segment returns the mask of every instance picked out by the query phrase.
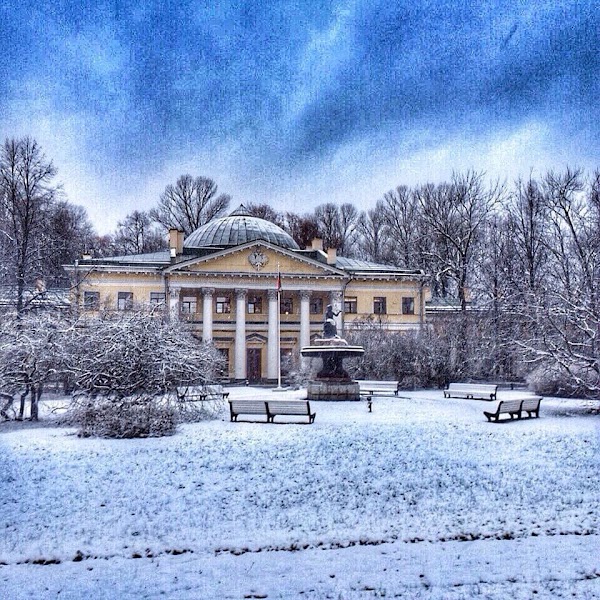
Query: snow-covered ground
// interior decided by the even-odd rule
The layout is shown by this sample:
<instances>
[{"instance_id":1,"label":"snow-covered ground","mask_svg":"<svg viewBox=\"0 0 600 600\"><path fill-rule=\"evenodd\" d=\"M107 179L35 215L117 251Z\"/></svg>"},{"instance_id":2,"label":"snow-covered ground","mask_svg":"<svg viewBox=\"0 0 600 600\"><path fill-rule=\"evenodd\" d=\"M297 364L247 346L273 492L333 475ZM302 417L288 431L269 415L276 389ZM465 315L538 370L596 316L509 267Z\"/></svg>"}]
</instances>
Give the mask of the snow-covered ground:
<instances>
[{"instance_id":1,"label":"snow-covered ground","mask_svg":"<svg viewBox=\"0 0 600 600\"><path fill-rule=\"evenodd\" d=\"M0 423L0 599L127 599L323 598L342 599L391 597L439 599L482 598L600 598L600 416L590 414L588 402L545 398L539 418L503 424L488 424L482 414L496 403L444 398L438 390L403 393L401 398L376 398L370 414L364 402L312 403L317 415L314 425L231 423L225 413L222 420L182 426L175 436L160 439L128 440L80 439L72 429L30 424ZM278 392L249 388L231 388L231 397L302 397L303 391Z\"/></svg>"}]
</instances>

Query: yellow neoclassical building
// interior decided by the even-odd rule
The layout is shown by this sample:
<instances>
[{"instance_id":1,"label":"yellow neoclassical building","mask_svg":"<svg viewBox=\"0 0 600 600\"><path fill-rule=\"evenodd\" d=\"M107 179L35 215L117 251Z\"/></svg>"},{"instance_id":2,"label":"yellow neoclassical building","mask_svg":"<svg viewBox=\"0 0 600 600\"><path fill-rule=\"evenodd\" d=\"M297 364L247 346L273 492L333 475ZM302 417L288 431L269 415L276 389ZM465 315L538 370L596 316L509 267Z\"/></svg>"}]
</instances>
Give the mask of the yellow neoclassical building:
<instances>
[{"instance_id":1,"label":"yellow neoclassical building","mask_svg":"<svg viewBox=\"0 0 600 600\"><path fill-rule=\"evenodd\" d=\"M395 332L423 327L425 320L425 303L429 298L429 289L423 271L405 269L337 256L335 249L323 250L320 240L314 240L311 248L302 250L284 230L268 221L252 216L242 206L228 216L209 222L184 239L182 232L170 230L168 251L97 259L86 257L67 268L77 285L75 299L78 310L92 313L101 309L130 310L135 307L154 306L168 311L169 317L184 320L199 339L213 342L226 358L228 372L223 375L235 381L277 381L280 359L284 364L299 361L300 349L321 335L325 308L330 303L337 314L337 330L342 336L348 329L370 321Z\"/></svg>"}]
</instances>

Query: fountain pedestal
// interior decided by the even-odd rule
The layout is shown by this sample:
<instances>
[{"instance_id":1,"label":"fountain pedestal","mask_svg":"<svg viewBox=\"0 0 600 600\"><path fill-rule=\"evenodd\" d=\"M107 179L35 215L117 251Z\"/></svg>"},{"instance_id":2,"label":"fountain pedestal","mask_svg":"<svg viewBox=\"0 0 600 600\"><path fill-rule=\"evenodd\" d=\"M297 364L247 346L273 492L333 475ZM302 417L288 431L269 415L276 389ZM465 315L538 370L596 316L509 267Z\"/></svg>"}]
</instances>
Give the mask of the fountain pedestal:
<instances>
[{"instance_id":1,"label":"fountain pedestal","mask_svg":"<svg viewBox=\"0 0 600 600\"><path fill-rule=\"evenodd\" d=\"M308 358L321 358L323 362L321 369L314 380L309 382L307 389L307 400L360 400L359 384L352 380L343 367L343 359L364 355L364 349L360 346L349 346L346 341L338 337L333 338L324 338L315 340L315 344L301 348L301 356Z\"/></svg>"}]
</instances>

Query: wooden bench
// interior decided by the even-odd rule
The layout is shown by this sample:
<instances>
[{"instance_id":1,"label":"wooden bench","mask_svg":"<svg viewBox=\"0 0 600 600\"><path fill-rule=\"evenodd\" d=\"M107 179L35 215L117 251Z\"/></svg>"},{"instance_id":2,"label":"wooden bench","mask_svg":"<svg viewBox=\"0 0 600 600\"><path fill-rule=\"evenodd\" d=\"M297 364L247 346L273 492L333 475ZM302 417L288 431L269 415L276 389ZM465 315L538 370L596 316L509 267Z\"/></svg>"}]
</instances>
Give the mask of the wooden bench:
<instances>
[{"instance_id":1,"label":"wooden bench","mask_svg":"<svg viewBox=\"0 0 600 600\"><path fill-rule=\"evenodd\" d=\"M399 381L378 381L358 380L360 395L365 396L390 395L398 396L399 386Z\"/></svg>"},{"instance_id":2,"label":"wooden bench","mask_svg":"<svg viewBox=\"0 0 600 600\"><path fill-rule=\"evenodd\" d=\"M525 418L539 417L539 410L542 397L532 397L522 398L500 401L495 412L491 412L483 411L489 422L499 422L501 415L509 415L511 420Z\"/></svg>"},{"instance_id":3,"label":"wooden bench","mask_svg":"<svg viewBox=\"0 0 600 600\"><path fill-rule=\"evenodd\" d=\"M223 386L220 384L206 384L202 387L208 399L227 399L229 396L229 392L225 392Z\"/></svg>"},{"instance_id":4,"label":"wooden bench","mask_svg":"<svg viewBox=\"0 0 600 600\"><path fill-rule=\"evenodd\" d=\"M539 418L539 413L542 397L536 396L531 397L527 397L522 400L521 412L521 416L523 417L523 413L528 412L527 416L530 418Z\"/></svg>"},{"instance_id":5,"label":"wooden bench","mask_svg":"<svg viewBox=\"0 0 600 600\"><path fill-rule=\"evenodd\" d=\"M476 399L495 400L497 396L497 385L485 384L457 383L450 383L447 389L444 390L444 397L447 398L454 397L459 398Z\"/></svg>"},{"instance_id":6,"label":"wooden bench","mask_svg":"<svg viewBox=\"0 0 600 600\"><path fill-rule=\"evenodd\" d=\"M177 387L177 397L179 401L194 402L208 400L223 400L229 397L229 392L224 392L222 385L216 384L206 384L198 386L193 385Z\"/></svg>"},{"instance_id":7,"label":"wooden bench","mask_svg":"<svg viewBox=\"0 0 600 600\"><path fill-rule=\"evenodd\" d=\"M238 415L251 415L266 416L267 422L274 423L275 416L304 416L308 417L310 423L314 423L316 413L311 413L309 401L303 400L251 400L241 399L239 400L229 400L231 421L238 422Z\"/></svg>"},{"instance_id":8,"label":"wooden bench","mask_svg":"<svg viewBox=\"0 0 600 600\"><path fill-rule=\"evenodd\" d=\"M176 388L176 392L178 401L183 402L195 402L202 401L206 399L206 395L203 391L203 386L193 386L180 386Z\"/></svg>"},{"instance_id":9,"label":"wooden bench","mask_svg":"<svg viewBox=\"0 0 600 600\"><path fill-rule=\"evenodd\" d=\"M231 422L237 421L239 415L262 415L267 417L267 423L269 420L269 412L267 406L267 402L256 400L230 400L229 401Z\"/></svg>"},{"instance_id":10,"label":"wooden bench","mask_svg":"<svg viewBox=\"0 0 600 600\"><path fill-rule=\"evenodd\" d=\"M279 415L282 416L304 416L308 417L310 423L314 423L316 413L311 413L309 401L305 400L272 400L267 401L268 419L271 423L274 423L274 417Z\"/></svg>"}]
</instances>

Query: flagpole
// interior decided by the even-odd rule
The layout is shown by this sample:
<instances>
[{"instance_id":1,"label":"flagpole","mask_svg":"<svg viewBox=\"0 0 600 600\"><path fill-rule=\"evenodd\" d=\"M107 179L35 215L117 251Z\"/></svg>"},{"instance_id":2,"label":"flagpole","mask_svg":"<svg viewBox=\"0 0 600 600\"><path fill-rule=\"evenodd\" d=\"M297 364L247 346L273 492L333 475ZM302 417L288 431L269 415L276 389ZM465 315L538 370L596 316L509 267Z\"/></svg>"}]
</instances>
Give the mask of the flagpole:
<instances>
[{"instance_id":1,"label":"flagpole","mask_svg":"<svg viewBox=\"0 0 600 600\"><path fill-rule=\"evenodd\" d=\"M280 318L281 310L281 283L280 266L278 262L277 287L277 356L278 378L278 384L277 389L282 389L281 382L281 322Z\"/></svg>"}]
</instances>

